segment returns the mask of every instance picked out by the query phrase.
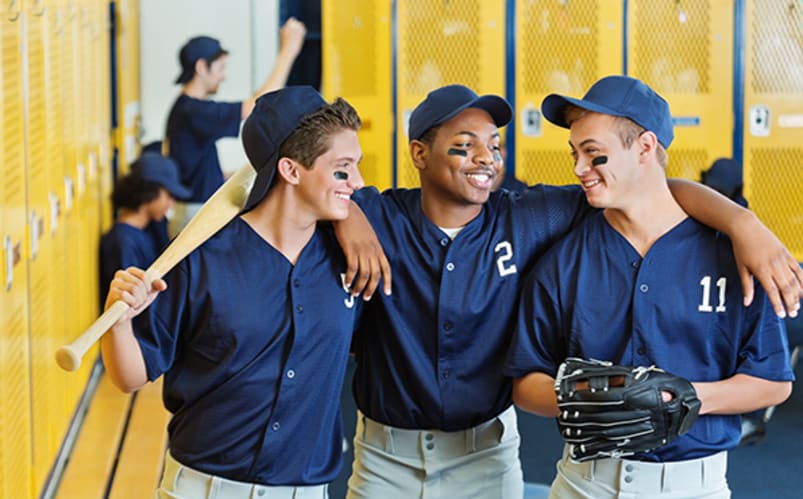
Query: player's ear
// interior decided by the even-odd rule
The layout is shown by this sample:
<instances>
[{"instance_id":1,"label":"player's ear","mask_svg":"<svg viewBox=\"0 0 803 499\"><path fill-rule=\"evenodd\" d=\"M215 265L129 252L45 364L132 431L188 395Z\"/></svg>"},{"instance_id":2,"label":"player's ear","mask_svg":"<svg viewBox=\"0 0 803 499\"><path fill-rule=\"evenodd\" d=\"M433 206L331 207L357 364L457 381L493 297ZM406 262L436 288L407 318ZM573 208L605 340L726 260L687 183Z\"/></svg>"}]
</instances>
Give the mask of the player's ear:
<instances>
[{"instance_id":1,"label":"player's ear","mask_svg":"<svg viewBox=\"0 0 803 499\"><path fill-rule=\"evenodd\" d=\"M194 69L195 75L199 75L203 74L208 71L209 66L207 60L201 58L196 61L194 65Z\"/></svg>"},{"instance_id":2,"label":"player's ear","mask_svg":"<svg viewBox=\"0 0 803 499\"><path fill-rule=\"evenodd\" d=\"M415 167L420 170L426 169L426 160L429 154L430 148L422 142L417 140L413 140L409 142L410 156Z\"/></svg>"},{"instance_id":3,"label":"player's ear","mask_svg":"<svg viewBox=\"0 0 803 499\"><path fill-rule=\"evenodd\" d=\"M654 155L657 149L658 142L657 137L654 132L648 131L644 131L638 136L637 140L637 144L639 148L640 152L640 158L648 158L651 154Z\"/></svg>"},{"instance_id":4,"label":"player's ear","mask_svg":"<svg viewBox=\"0 0 803 499\"><path fill-rule=\"evenodd\" d=\"M299 182L299 164L291 159L286 157L279 158L277 165L277 173L288 183L292 185L297 185Z\"/></svg>"}]
</instances>

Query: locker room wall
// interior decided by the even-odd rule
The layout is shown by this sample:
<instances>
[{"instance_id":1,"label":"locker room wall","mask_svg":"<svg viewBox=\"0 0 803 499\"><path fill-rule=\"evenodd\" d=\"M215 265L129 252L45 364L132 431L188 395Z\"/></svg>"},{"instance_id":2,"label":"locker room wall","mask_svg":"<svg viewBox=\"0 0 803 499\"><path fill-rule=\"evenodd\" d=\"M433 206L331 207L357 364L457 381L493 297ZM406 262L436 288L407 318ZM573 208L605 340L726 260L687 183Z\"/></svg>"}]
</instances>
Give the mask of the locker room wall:
<instances>
[{"instance_id":1,"label":"locker room wall","mask_svg":"<svg viewBox=\"0 0 803 499\"><path fill-rule=\"evenodd\" d=\"M163 138L168 113L181 88L173 83L181 71L178 59L179 50L189 38L202 34L218 38L223 48L229 51L225 80L221 85L215 100L238 101L253 94L267 77L272 69L278 49L279 0L232 0L225 2L225 9L221 9L221 2L217 0L140 0L139 16L140 20L141 86L141 102L137 106L141 115L141 143L145 144ZM222 168L229 171L237 169L248 162L238 138L225 138L217 142Z\"/></svg>"}]
</instances>

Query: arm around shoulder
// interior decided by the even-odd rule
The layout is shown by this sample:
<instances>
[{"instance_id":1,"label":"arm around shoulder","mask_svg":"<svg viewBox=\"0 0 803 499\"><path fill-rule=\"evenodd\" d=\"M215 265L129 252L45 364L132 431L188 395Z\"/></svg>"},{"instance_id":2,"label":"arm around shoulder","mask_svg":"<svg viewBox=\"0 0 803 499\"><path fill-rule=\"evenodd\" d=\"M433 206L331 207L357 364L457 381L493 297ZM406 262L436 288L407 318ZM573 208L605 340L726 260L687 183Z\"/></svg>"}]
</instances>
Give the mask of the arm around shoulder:
<instances>
[{"instance_id":1,"label":"arm around shoulder","mask_svg":"<svg viewBox=\"0 0 803 499\"><path fill-rule=\"evenodd\" d=\"M796 316L800 308L800 301L803 297L803 269L784 245L753 213L706 186L692 181L677 179L670 179L669 184L671 192L685 212L700 222L728 235L732 242L744 293L745 305L749 305L753 299L754 292L752 276L756 277L766 292L778 317L785 317L787 313L792 317Z\"/></svg>"}]
</instances>

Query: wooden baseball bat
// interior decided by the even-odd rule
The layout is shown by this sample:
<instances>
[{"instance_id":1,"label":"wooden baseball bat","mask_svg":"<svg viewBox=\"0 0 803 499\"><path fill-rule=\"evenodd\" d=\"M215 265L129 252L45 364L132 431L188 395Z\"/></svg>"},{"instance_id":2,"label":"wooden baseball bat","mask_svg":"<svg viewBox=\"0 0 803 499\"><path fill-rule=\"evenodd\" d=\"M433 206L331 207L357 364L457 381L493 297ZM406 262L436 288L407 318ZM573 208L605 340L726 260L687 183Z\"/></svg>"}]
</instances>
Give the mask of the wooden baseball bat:
<instances>
[{"instance_id":1,"label":"wooden baseball bat","mask_svg":"<svg viewBox=\"0 0 803 499\"><path fill-rule=\"evenodd\" d=\"M154 280L162 277L191 252L216 233L242 210L246 202L256 176L256 171L249 165L245 165L233 175L210 197L165 250L145 272ZM129 309L128 304L118 300L108 309L82 334L72 342L59 348L55 355L56 361L60 367L68 371L74 371L80 366L82 357Z\"/></svg>"}]
</instances>

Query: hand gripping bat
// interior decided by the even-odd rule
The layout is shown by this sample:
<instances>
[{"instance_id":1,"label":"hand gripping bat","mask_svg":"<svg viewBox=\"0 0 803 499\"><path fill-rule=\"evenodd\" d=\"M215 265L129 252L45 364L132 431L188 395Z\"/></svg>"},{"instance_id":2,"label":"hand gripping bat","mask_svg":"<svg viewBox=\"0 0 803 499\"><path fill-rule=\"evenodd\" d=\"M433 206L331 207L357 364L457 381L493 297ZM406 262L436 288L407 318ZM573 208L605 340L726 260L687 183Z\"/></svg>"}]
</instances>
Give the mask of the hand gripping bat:
<instances>
[{"instance_id":1,"label":"hand gripping bat","mask_svg":"<svg viewBox=\"0 0 803 499\"><path fill-rule=\"evenodd\" d=\"M191 252L216 233L243 209L256 176L256 169L246 164L233 175L210 197L165 250L145 272L154 280L162 277ZM74 371L80 366L82 357L129 309L128 304L118 300L109 308L82 334L69 344L59 348L55 355L58 365L68 371Z\"/></svg>"}]
</instances>

